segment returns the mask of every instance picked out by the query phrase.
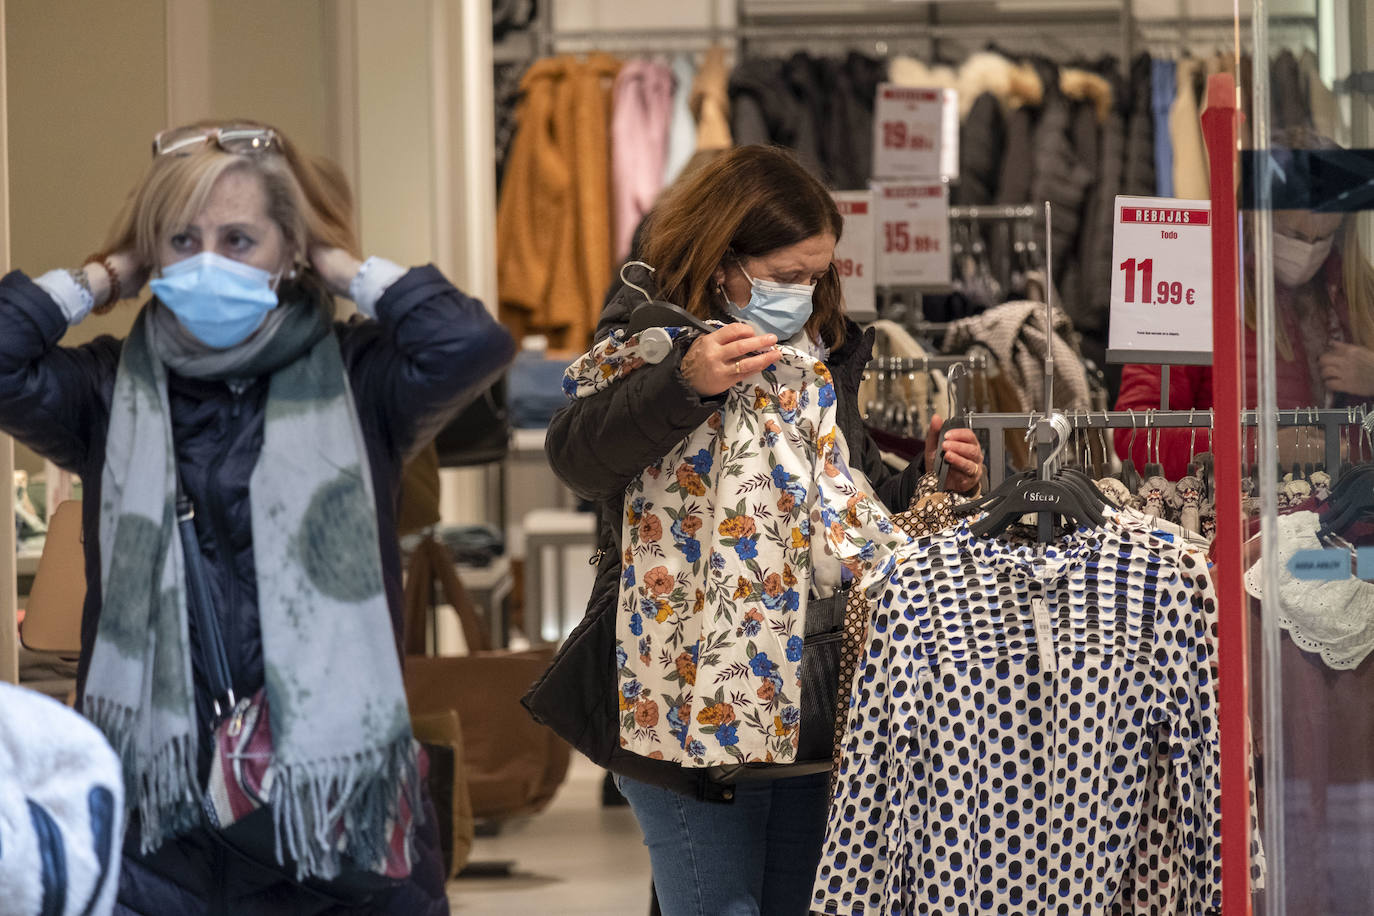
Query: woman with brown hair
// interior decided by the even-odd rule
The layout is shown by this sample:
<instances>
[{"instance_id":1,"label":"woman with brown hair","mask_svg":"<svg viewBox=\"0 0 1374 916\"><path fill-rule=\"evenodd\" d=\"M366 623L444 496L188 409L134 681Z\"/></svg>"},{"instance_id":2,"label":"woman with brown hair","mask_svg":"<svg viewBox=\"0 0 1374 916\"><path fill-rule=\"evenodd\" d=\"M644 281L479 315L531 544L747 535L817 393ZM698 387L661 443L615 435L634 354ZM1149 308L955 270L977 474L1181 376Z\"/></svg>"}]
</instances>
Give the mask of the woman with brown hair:
<instances>
[{"instance_id":1,"label":"woman with brown hair","mask_svg":"<svg viewBox=\"0 0 1374 916\"><path fill-rule=\"evenodd\" d=\"M849 466L859 487L893 510L906 509L921 475L937 449L939 423L931 429L925 457L900 474L885 466L859 415L857 391L874 339L846 317L832 255L843 226L830 193L781 149L748 146L732 150L677 184L659 201L645 228L641 256L653 269L650 292L703 318L724 321L726 326L680 345L660 363L638 368L621 383L566 405L551 422L546 449L555 472L579 495L600 503L598 575L587 618L526 702L540 719L589 736L573 744L612 771L636 813L650 850L658 899L665 914L805 913L821 846L826 810L827 765L773 766L763 779L734 778L631 753L621 746L613 700L615 603L623 568L621 537L626 486L719 412L728 390L774 363L780 343L823 361L834 381L837 426L847 445ZM982 453L970 430L955 430L944 441L951 489L966 491L979 485ZM644 294L625 287L608 302L597 329L598 341L625 325ZM811 600L806 609L808 633L813 617L844 603L840 593ZM598 641L610 626L610 642Z\"/></svg>"},{"instance_id":2,"label":"woman with brown hair","mask_svg":"<svg viewBox=\"0 0 1374 916\"><path fill-rule=\"evenodd\" d=\"M74 270L53 270L32 281L17 270L0 281L0 428L82 479L87 583L78 678L78 707L99 727L122 758L129 820L115 913L448 913L434 815L424 793L400 677L401 573L394 518L402 462L512 358L513 342L481 304L457 291L433 266L406 270L379 257L360 261L347 188L298 154L283 133L260 123L204 122L157 134L152 163L110 232L106 250ZM209 793L214 728L228 708L270 720L270 780L261 787L274 856L260 859L229 847L211 817L227 819L225 794ZM136 293L150 274L153 297L142 305L127 340L103 337L76 349L58 346L67 327ZM191 611L207 607L224 643L228 685L241 706L209 692L217 657ZM334 296L350 297L368 321L334 324ZM194 539L177 526L193 511Z\"/></svg>"}]
</instances>

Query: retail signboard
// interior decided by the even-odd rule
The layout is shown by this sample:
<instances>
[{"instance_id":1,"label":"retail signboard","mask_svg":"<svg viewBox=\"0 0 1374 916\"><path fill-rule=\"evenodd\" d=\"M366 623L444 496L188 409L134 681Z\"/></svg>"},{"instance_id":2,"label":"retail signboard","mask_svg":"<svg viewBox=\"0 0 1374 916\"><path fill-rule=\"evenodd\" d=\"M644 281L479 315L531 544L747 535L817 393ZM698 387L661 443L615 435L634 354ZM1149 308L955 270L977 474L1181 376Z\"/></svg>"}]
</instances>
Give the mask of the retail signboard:
<instances>
[{"instance_id":1,"label":"retail signboard","mask_svg":"<svg viewBox=\"0 0 1374 916\"><path fill-rule=\"evenodd\" d=\"M834 263L840 280L847 313L857 321L870 321L877 317L875 290L875 260L876 256L874 195L872 191L841 191L833 194L843 220L843 233L835 248Z\"/></svg>"},{"instance_id":2,"label":"retail signboard","mask_svg":"<svg viewBox=\"0 0 1374 916\"><path fill-rule=\"evenodd\" d=\"M1111 362L1188 365L1210 365L1212 352L1211 210L1209 201L1117 196L1115 200L1115 221L1107 361Z\"/></svg>"},{"instance_id":3,"label":"retail signboard","mask_svg":"<svg viewBox=\"0 0 1374 916\"><path fill-rule=\"evenodd\" d=\"M944 183L874 182L875 207L876 283L886 286L911 286L945 288L951 283L951 260L949 246L948 190Z\"/></svg>"},{"instance_id":4,"label":"retail signboard","mask_svg":"<svg viewBox=\"0 0 1374 916\"><path fill-rule=\"evenodd\" d=\"M958 176L958 110L957 93L954 89L908 87L885 83L878 86L875 101L872 174L878 179L952 179Z\"/></svg>"}]
</instances>

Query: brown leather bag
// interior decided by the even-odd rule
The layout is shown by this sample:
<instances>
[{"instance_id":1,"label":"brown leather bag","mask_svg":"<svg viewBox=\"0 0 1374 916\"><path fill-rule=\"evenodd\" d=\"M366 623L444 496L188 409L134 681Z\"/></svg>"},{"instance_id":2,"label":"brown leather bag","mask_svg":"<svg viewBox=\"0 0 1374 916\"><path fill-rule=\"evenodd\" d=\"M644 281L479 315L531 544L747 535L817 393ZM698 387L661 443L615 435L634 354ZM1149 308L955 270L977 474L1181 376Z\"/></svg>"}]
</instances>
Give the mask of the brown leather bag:
<instances>
[{"instance_id":1,"label":"brown leather bag","mask_svg":"<svg viewBox=\"0 0 1374 916\"><path fill-rule=\"evenodd\" d=\"M65 501L59 505L51 518L44 547L26 605L26 611L20 640L29 650L77 656L81 648L81 624L86 588L82 526L82 505L80 501Z\"/></svg>"},{"instance_id":2,"label":"brown leather bag","mask_svg":"<svg viewBox=\"0 0 1374 916\"><path fill-rule=\"evenodd\" d=\"M567 775L571 748L551 731L533 722L518 700L547 667L553 657L553 647L518 651L489 649L484 628L446 550L430 536L421 543L412 557L406 592L406 649L405 684L412 717L455 710L462 726L463 758L474 817L486 819L532 814L546 807ZM436 578L447 600L457 610L471 655L430 657L423 654L425 625Z\"/></svg>"},{"instance_id":3,"label":"brown leather bag","mask_svg":"<svg viewBox=\"0 0 1374 916\"><path fill-rule=\"evenodd\" d=\"M450 709L441 713L412 715L411 719L414 736L424 747L429 759L429 784L439 823L441 844L446 866L446 877L451 880L456 877L470 859L475 836L475 826L464 758L461 726L456 711Z\"/></svg>"}]
</instances>

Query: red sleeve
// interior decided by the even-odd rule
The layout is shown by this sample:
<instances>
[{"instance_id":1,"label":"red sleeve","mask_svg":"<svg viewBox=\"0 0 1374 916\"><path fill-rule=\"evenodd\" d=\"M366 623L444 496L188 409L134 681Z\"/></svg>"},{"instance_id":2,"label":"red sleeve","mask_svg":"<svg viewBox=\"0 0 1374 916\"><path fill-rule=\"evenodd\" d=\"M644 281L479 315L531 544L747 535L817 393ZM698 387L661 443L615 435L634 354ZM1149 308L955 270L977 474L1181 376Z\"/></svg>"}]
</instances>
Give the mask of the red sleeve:
<instances>
[{"instance_id":1,"label":"red sleeve","mask_svg":"<svg viewBox=\"0 0 1374 916\"><path fill-rule=\"evenodd\" d=\"M1147 462L1144 410L1160 408L1160 367L1155 365L1129 364L1123 367L1122 382L1115 410L1135 410L1139 416L1140 424L1131 446L1132 432L1130 428L1114 430L1115 451L1123 459L1130 456L1139 472ZM1212 407L1211 367L1207 366L1173 366L1170 372L1170 388L1169 407L1174 410L1205 409ZM1166 429L1158 432L1159 444L1158 452L1167 478L1173 482L1185 475L1192 453L1206 451L1210 446L1210 436L1201 428L1195 437L1189 429Z\"/></svg>"}]
</instances>

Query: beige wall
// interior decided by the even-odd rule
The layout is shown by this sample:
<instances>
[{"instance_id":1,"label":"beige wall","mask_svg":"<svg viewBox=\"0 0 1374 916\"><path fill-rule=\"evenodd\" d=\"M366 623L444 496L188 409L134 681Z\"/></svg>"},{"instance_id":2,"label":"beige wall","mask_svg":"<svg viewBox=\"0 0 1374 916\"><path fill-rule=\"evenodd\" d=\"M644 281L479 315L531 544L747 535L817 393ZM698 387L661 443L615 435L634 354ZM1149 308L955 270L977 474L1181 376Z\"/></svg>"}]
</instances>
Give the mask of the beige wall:
<instances>
[{"instance_id":1,"label":"beige wall","mask_svg":"<svg viewBox=\"0 0 1374 916\"><path fill-rule=\"evenodd\" d=\"M211 3L210 97L213 117L249 117L280 126L304 151L335 157L337 143L332 122L333 61L328 24L332 3L327 0L230 0Z\"/></svg>"},{"instance_id":2,"label":"beige wall","mask_svg":"<svg viewBox=\"0 0 1374 916\"><path fill-rule=\"evenodd\" d=\"M136 0L107 0L98 4L75 0L8 0L6 7L6 67L8 83L9 164L12 263L34 276L55 267L76 265L99 247L121 203L147 167L151 136L163 125L165 107L164 16L162 4ZM124 333L130 321L127 313L86 321L69 335L68 342L82 342L102 333Z\"/></svg>"},{"instance_id":3,"label":"beige wall","mask_svg":"<svg viewBox=\"0 0 1374 916\"><path fill-rule=\"evenodd\" d=\"M147 165L151 137L163 125L165 106L164 12L162 4L127 0L92 3L75 0L7 0L5 7L6 76L8 85L9 169L12 264L35 276L54 267L75 265L98 248L122 202ZM67 343L80 343L104 333L126 334L132 317L128 308L106 317L94 316L68 334ZM43 463L22 446L15 449L18 466L37 472Z\"/></svg>"}]
</instances>

